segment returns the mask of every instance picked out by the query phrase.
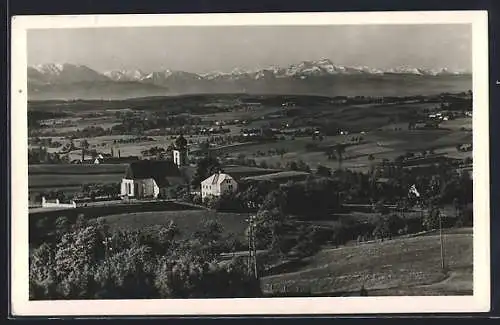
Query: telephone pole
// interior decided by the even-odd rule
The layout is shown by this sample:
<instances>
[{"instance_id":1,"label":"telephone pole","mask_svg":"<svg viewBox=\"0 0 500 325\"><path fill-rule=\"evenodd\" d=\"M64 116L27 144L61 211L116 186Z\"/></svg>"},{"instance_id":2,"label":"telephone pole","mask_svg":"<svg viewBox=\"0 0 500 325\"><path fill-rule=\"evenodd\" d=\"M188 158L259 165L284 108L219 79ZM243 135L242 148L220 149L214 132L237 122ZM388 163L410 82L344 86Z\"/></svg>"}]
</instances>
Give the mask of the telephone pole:
<instances>
[{"instance_id":1,"label":"telephone pole","mask_svg":"<svg viewBox=\"0 0 500 325\"><path fill-rule=\"evenodd\" d=\"M442 218L440 210L438 209L439 222L440 236L440 241L441 259L441 267L443 271L445 268L444 249L444 241L442 229Z\"/></svg>"},{"instance_id":2,"label":"telephone pole","mask_svg":"<svg viewBox=\"0 0 500 325\"><path fill-rule=\"evenodd\" d=\"M248 272L252 274L252 269L253 267L253 272L255 277L258 278L257 261L256 249L255 230L255 216L251 216L246 220L249 224L248 247Z\"/></svg>"}]
</instances>

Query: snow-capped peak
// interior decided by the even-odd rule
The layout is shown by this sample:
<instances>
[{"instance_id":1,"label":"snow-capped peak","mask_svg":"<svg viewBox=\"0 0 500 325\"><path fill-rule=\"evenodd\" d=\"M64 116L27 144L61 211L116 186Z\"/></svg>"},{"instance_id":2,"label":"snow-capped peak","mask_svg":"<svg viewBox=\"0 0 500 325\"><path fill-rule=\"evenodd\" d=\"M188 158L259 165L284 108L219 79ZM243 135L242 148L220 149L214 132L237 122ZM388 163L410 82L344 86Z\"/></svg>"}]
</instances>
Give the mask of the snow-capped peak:
<instances>
[{"instance_id":1,"label":"snow-capped peak","mask_svg":"<svg viewBox=\"0 0 500 325\"><path fill-rule=\"evenodd\" d=\"M38 64L32 67L34 68L34 69L43 74L48 74L55 75L60 74L63 69L65 64L57 63L50 63L46 64Z\"/></svg>"},{"instance_id":2,"label":"snow-capped peak","mask_svg":"<svg viewBox=\"0 0 500 325\"><path fill-rule=\"evenodd\" d=\"M400 67L392 68L387 70L386 73L401 74L406 74L421 75L425 74L422 71L416 68L407 66L398 66Z\"/></svg>"},{"instance_id":3,"label":"snow-capped peak","mask_svg":"<svg viewBox=\"0 0 500 325\"><path fill-rule=\"evenodd\" d=\"M107 71L103 73L104 75L113 80L118 81L137 81L142 79L145 75L145 74L142 70L138 69L134 70L117 70Z\"/></svg>"}]
</instances>

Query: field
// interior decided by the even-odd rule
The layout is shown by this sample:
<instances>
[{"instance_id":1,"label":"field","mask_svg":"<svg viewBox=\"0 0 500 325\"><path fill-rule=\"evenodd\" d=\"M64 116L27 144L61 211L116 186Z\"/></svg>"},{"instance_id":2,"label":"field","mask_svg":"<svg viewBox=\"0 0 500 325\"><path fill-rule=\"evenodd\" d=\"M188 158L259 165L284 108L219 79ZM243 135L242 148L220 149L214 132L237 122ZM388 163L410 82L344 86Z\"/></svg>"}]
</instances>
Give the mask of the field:
<instances>
[{"instance_id":1,"label":"field","mask_svg":"<svg viewBox=\"0 0 500 325\"><path fill-rule=\"evenodd\" d=\"M123 175L127 167L127 164L114 164L84 165L53 165L49 165L42 164L38 165L30 165L28 168L28 175L54 175L52 176L60 175L85 175L94 174L98 175L113 174L118 174Z\"/></svg>"},{"instance_id":2,"label":"field","mask_svg":"<svg viewBox=\"0 0 500 325\"><path fill-rule=\"evenodd\" d=\"M42 189L49 190L55 188L71 187L80 186L86 184L94 183L103 184L116 183L121 181L123 174L94 174L86 175L82 174L78 175L67 175L67 174L62 177L54 177L54 175L33 175L29 177L29 188L34 189Z\"/></svg>"},{"instance_id":3,"label":"field","mask_svg":"<svg viewBox=\"0 0 500 325\"><path fill-rule=\"evenodd\" d=\"M441 123L442 128L447 128L453 130L459 130L463 128L467 130L472 130L472 120L471 116L466 118L458 118L454 120L445 121Z\"/></svg>"},{"instance_id":4,"label":"field","mask_svg":"<svg viewBox=\"0 0 500 325\"><path fill-rule=\"evenodd\" d=\"M245 220L249 214L241 213L224 213L206 210L182 210L178 211L157 211L129 213L110 215L101 218L113 228L141 229L146 227L158 225L167 225L172 220L180 230L182 237L188 236L198 229L202 222L209 220L214 220L218 222L223 226L223 230L225 234L233 233L243 240L244 232L247 226Z\"/></svg>"},{"instance_id":5,"label":"field","mask_svg":"<svg viewBox=\"0 0 500 325\"><path fill-rule=\"evenodd\" d=\"M82 185L92 183L104 184L109 183L116 183L120 182L126 171L127 165L123 164L111 164L91 165L63 164L50 165L41 164L39 165L29 165L28 170L28 186L30 195L38 192L61 191L68 195L70 195L81 191Z\"/></svg>"},{"instance_id":6,"label":"field","mask_svg":"<svg viewBox=\"0 0 500 325\"><path fill-rule=\"evenodd\" d=\"M402 238L382 242L362 244L357 246L349 246L333 249L325 249L309 259L306 264L286 273L268 276L261 279L266 293L282 291L286 287L288 292L309 292L315 295L355 295L364 283L369 295L472 295L472 270L473 244L472 229L466 229L455 229L447 231L444 235L446 264L449 270L446 274L441 271L440 258L440 242L437 234L416 237Z\"/></svg>"},{"instance_id":7,"label":"field","mask_svg":"<svg viewBox=\"0 0 500 325\"><path fill-rule=\"evenodd\" d=\"M124 164L102 165L72 165L30 165L28 169L29 178L28 183L30 189L42 189L48 191L54 189L69 187L80 187L85 184L94 183L113 183L120 182L128 166Z\"/></svg>"},{"instance_id":8,"label":"field","mask_svg":"<svg viewBox=\"0 0 500 325\"><path fill-rule=\"evenodd\" d=\"M371 164L368 158L371 153L374 157L374 163L380 162L384 159L392 160L410 151L417 152L433 149L437 152L446 150L445 154L454 158L469 157L471 153L459 153L455 148L457 144L472 143L472 134L467 131L433 130L404 130L398 131L377 131L353 134L346 136L325 136L322 141L317 140L313 141L310 137L298 137L294 139L279 140L274 142L258 144L250 144L243 146L236 146L220 151L235 158L241 155L255 159L258 164L264 161L268 164L274 165L278 163L284 164L293 161L302 160L314 169L320 164L333 169L338 167L338 160L329 160L324 151L328 147L332 147L337 143L348 143L352 137L363 137L363 141L359 144L353 144L347 147L343 157L342 167L366 172ZM283 156L267 154L270 149L283 149L287 152ZM312 144L319 145L318 149L309 149L305 147Z\"/></svg>"}]
</instances>

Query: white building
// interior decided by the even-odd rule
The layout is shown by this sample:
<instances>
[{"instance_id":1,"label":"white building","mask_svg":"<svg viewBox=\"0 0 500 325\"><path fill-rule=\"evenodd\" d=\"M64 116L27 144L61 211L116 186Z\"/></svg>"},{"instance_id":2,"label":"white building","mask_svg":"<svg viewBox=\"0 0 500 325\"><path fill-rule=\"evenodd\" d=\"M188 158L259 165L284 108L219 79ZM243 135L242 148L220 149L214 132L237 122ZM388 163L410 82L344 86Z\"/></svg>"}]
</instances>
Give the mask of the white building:
<instances>
[{"instance_id":1,"label":"white building","mask_svg":"<svg viewBox=\"0 0 500 325\"><path fill-rule=\"evenodd\" d=\"M201 182L201 189L202 199L212 196L218 197L225 193L236 192L238 185L234 178L227 174L223 173L216 173Z\"/></svg>"}]
</instances>

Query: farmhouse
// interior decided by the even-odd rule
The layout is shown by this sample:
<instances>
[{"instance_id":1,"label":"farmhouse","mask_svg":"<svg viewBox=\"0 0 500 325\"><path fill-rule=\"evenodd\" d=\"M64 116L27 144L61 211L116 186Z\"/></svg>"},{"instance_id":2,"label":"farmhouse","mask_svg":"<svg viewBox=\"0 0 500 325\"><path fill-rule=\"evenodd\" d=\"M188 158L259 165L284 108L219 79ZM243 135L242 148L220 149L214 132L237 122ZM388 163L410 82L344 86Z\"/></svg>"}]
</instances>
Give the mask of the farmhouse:
<instances>
[{"instance_id":1,"label":"farmhouse","mask_svg":"<svg viewBox=\"0 0 500 325\"><path fill-rule=\"evenodd\" d=\"M121 194L122 198L152 198L165 197L168 187L174 185L183 184L184 180L180 171L176 164L171 161L163 161L141 160L136 162L132 162L127 169L126 174L121 183Z\"/></svg>"},{"instance_id":2,"label":"farmhouse","mask_svg":"<svg viewBox=\"0 0 500 325\"><path fill-rule=\"evenodd\" d=\"M229 174L221 173L216 173L201 182L201 189L202 199L212 196L220 196L225 193L229 192L233 192L237 191L238 183Z\"/></svg>"}]
</instances>

